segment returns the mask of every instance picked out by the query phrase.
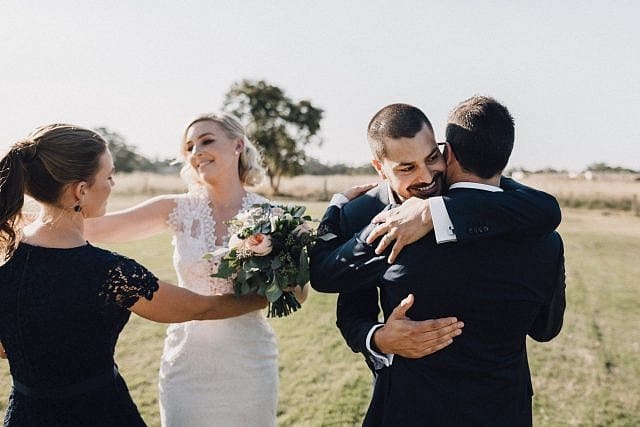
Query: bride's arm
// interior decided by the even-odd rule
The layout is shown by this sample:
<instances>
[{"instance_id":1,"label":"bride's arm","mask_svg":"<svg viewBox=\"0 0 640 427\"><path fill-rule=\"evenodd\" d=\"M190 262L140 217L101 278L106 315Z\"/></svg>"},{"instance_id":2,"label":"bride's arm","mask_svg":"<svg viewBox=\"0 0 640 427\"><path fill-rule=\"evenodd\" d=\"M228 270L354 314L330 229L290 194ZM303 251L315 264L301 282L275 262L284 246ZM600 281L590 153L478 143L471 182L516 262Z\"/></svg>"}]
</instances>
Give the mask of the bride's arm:
<instances>
[{"instance_id":1,"label":"bride's arm","mask_svg":"<svg viewBox=\"0 0 640 427\"><path fill-rule=\"evenodd\" d=\"M133 207L107 214L101 217L86 219L84 223L84 236L88 241L100 243L119 243L143 239L154 235L168 228L167 221L168 216L175 207L175 195L163 195L152 198Z\"/></svg>"}]
</instances>

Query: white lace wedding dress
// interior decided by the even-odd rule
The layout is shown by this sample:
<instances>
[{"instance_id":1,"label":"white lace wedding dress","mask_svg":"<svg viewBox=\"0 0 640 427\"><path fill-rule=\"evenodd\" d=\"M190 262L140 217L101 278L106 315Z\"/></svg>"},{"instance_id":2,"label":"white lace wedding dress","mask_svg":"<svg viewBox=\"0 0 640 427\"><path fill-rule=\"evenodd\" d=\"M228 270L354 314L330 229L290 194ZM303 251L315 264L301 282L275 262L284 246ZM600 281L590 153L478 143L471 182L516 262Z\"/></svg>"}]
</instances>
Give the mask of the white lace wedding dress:
<instances>
[{"instance_id":1,"label":"white lace wedding dress","mask_svg":"<svg viewBox=\"0 0 640 427\"><path fill-rule=\"evenodd\" d=\"M278 375L276 338L262 310L223 320L194 321L168 326L160 368L159 393L162 426L167 427L230 426L274 426L276 418ZM204 191L195 191L176 197L176 207L167 220L174 233L174 266L177 272L179 286L207 295L233 293L231 284L227 280L209 277L217 268L219 259L204 260L202 255L218 248L215 243L215 226L209 201ZM243 200L243 209L267 200L249 192Z\"/></svg>"}]
</instances>

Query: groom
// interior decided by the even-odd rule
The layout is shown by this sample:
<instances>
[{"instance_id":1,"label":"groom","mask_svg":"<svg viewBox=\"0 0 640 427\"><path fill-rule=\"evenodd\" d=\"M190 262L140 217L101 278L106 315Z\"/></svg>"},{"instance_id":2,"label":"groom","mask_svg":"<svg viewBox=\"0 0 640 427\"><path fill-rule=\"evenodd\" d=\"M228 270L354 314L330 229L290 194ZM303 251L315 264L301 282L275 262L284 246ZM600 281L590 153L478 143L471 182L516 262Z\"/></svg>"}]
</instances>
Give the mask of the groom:
<instances>
[{"instance_id":1,"label":"groom","mask_svg":"<svg viewBox=\"0 0 640 427\"><path fill-rule=\"evenodd\" d=\"M446 349L428 357L413 359L398 354L379 372L371 404L364 425L531 425L531 387L525 347L526 334L541 341L552 339L560 331L564 306L564 273L562 243L556 232L538 237L481 239L437 246L431 234L404 248L394 265L388 265L365 240L374 226L370 226L338 248L324 267L331 267L330 280L338 280L346 289L367 291L381 285L381 303L386 316L409 293L415 294L415 302L407 314L417 320L454 314L465 320L465 333ZM477 197L483 193L497 191L502 171L506 165L513 145L513 121L506 108L491 98L474 97L458 105L451 115L447 127L447 144L444 154L450 198ZM350 317L355 331L367 322L366 310L372 301L353 298L354 314ZM481 231L486 226L480 225L468 230ZM354 348L354 336L346 335Z\"/></svg>"}]
</instances>

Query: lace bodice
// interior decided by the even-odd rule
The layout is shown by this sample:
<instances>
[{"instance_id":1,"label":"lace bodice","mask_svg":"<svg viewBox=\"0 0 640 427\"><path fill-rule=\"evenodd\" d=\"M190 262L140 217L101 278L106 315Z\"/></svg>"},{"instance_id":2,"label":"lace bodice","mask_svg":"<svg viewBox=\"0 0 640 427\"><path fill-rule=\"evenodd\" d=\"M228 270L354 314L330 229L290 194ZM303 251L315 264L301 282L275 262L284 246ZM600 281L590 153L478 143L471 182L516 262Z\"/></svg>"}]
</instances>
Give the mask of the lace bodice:
<instances>
[{"instance_id":1,"label":"lace bodice","mask_svg":"<svg viewBox=\"0 0 640 427\"><path fill-rule=\"evenodd\" d=\"M167 219L170 228L174 234L172 243L174 247L173 261L178 277L179 285L201 294L210 295L233 293L232 283L228 279L214 278L209 276L216 272L221 256L205 259L202 256L228 244L228 235L223 236L221 246L216 246L216 226L213 216L212 206L204 189L197 189L175 198L176 206ZM241 210L246 209L257 203L266 203L266 199L254 193L247 193L243 199Z\"/></svg>"}]
</instances>

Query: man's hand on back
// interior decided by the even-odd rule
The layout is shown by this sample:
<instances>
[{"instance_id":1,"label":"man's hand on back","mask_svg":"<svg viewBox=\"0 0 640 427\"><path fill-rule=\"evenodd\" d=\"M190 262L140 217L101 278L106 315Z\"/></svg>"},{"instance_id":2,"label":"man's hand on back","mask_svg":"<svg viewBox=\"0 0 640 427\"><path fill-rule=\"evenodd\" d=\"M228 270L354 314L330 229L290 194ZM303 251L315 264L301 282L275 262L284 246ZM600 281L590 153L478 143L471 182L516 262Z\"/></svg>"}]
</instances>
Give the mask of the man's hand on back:
<instances>
[{"instance_id":1,"label":"man's hand on back","mask_svg":"<svg viewBox=\"0 0 640 427\"><path fill-rule=\"evenodd\" d=\"M433 230L433 223L428 200L414 197L408 199L400 206L380 213L372 219L371 223L379 223L367 238L367 243L372 244L377 238L382 237L375 251L378 254L383 253L390 244L394 243L390 254L388 260L390 264L394 262L404 246L408 245L418 240Z\"/></svg>"},{"instance_id":2,"label":"man's hand on back","mask_svg":"<svg viewBox=\"0 0 640 427\"><path fill-rule=\"evenodd\" d=\"M460 322L454 317L420 321L413 321L405 315L407 311L413 304L415 297L411 294L395 308L386 321L385 325L376 330L373 335L373 341L378 350L385 354L394 354L408 358L420 358L440 350L452 343L454 337L462 333L463 322Z\"/></svg>"}]
</instances>

